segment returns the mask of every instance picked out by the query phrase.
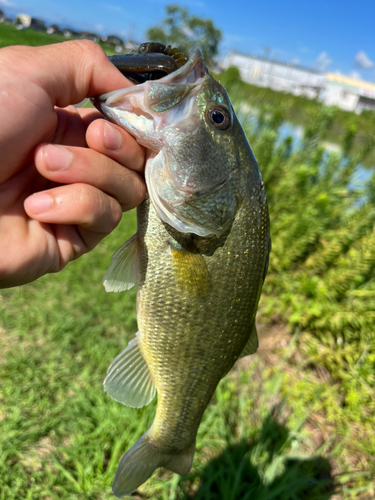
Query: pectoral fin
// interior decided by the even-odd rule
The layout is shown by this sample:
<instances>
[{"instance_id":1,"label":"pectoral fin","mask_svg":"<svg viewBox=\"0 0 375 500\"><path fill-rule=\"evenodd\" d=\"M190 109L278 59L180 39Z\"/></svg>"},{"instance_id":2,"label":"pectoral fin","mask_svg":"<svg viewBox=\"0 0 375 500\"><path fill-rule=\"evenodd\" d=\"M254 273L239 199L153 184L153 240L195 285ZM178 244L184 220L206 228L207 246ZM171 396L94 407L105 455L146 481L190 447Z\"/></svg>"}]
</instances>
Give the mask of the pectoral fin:
<instances>
[{"instance_id":1,"label":"pectoral fin","mask_svg":"<svg viewBox=\"0 0 375 500\"><path fill-rule=\"evenodd\" d=\"M189 294L205 296L208 292L210 287L210 280L208 270L206 264L202 255L196 250L189 251L184 249L178 249L171 245L170 246L173 264L174 275L178 285L182 291Z\"/></svg>"},{"instance_id":2,"label":"pectoral fin","mask_svg":"<svg viewBox=\"0 0 375 500\"><path fill-rule=\"evenodd\" d=\"M138 236L136 233L128 240L113 254L109 268L107 270L103 279L103 284L105 288L106 292L119 292L131 289L137 281L137 267L138 245Z\"/></svg>"},{"instance_id":3,"label":"pectoral fin","mask_svg":"<svg viewBox=\"0 0 375 500\"><path fill-rule=\"evenodd\" d=\"M241 353L239 357L239 359L240 359L248 355L254 354L257 350L259 345L256 327L255 322L251 331L249 339L247 343Z\"/></svg>"},{"instance_id":4,"label":"pectoral fin","mask_svg":"<svg viewBox=\"0 0 375 500\"><path fill-rule=\"evenodd\" d=\"M107 375L103 383L105 391L115 400L127 406L138 408L148 405L155 396L156 388L147 364L139 348L139 332L137 332L136 337L129 342L125 350L120 353L112 362L108 368Z\"/></svg>"}]
</instances>

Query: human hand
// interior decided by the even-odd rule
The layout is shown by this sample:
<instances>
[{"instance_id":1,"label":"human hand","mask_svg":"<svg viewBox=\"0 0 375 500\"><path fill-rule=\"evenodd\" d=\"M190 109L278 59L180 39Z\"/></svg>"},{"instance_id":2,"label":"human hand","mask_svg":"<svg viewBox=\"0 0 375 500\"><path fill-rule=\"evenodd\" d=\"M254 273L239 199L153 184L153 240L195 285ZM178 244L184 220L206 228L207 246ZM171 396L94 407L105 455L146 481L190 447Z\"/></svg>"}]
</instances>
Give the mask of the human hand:
<instances>
[{"instance_id":1,"label":"human hand","mask_svg":"<svg viewBox=\"0 0 375 500\"><path fill-rule=\"evenodd\" d=\"M129 86L130 82L112 65L99 45L86 41L73 41L42 47L9 47L0 49L0 288L19 285L30 282L47 273L60 271L67 263L94 248L98 242L112 231L120 221L122 212L136 206L143 200L146 190L142 175L144 164L144 149L124 130L100 118L101 114L93 109L76 109L70 105L81 101L86 98Z\"/></svg>"}]
</instances>

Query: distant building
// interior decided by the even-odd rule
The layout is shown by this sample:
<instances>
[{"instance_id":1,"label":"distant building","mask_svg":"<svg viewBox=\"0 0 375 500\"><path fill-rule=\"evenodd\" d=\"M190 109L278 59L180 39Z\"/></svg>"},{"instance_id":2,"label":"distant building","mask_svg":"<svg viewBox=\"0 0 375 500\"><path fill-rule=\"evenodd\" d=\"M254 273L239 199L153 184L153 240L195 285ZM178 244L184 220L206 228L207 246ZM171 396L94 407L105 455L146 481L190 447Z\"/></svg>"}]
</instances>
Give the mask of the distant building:
<instances>
[{"instance_id":1,"label":"distant building","mask_svg":"<svg viewBox=\"0 0 375 500\"><path fill-rule=\"evenodd\" d=\"M97 34L86 31L82 31L79 36L80 38L90 40L96 42L96 43L99 42L99 37Z\"/></svg>"},{"instance_id":2,"label":"distant building","mask_svg":"<svg viewBox=\"0 0 375 500\"><path fill-rule=\"evenodd\" d=\"M337 106L348 111L353 111L359 114L365 109L375 110L375 84L373 83L351 78L339 74L329 73L328 72L326 84L324 91L322 92L321 99L324 104Z\"/></svg>"},{"instance_id":3,"label":"distant building","mask_svg":"<svg viewBox=\"0 0 375 500\"><path fill-rule=\"evenodd\" d=\"M31 19L33 18L29 15L25 14L18 14L16 17L16 19L17 23L21 24L24 28L29 28L31 24Z\"/></svg>"},{"instance_id":4,"label":"distant building","mask_svg":"<svg viewBox=\"0 0 375 500\"><path fill-rule=\"evenodd\" d=\"M129 39L125 43L125 50L128 52L135 50L139 47L139 43Z\"/></svg>"},{"instance_id":5,"label":"distant building","mask_svg":"<svg viewBox=\"0 0 375 500\"><path fill-rule=\"evenodd\" d=\"M124 46L124 41L120 38L114 35L109 35L101 38L102 41L108 44L113 45L115 46L120 45Z\"/></svg>"},{"instance_id":6,"label":"distant building","mask_svg":"<svg viewBox=\"0 0 375 500\"><path fill-rule=\"evenodd\" d=\"M252 55L248 55L232 52L227 54L222 64L222 68L226 69L231 66L235 66L239 69L242 80L257 86L266 87L279 91L289 92L295 95L303 95L309 98L313 98L317 97L325 86L326 76L324 73L292 64L288 64Z\"/></svg>"},{"instance_id":7,"label":"distant building","mask_svg":"<svg viewBox=\"0 0 375 500\"><path fill-rule=\"evenodd\" d=\"M76 34L73 30L66 28L65 27L62 31L63 35L67 38L69 38L76 35Z\"/></svg>"},{"instance_id":8,"label":"distant building","mask_svg":"<svg viewBox=\"0 0 375 500\"><path fill-rule=\"evenodd\" d=\"M62 32L56 24L51 24L46 30L47 34L61 34Z\"/></svg>"},{"instance_id":9,"label":"distant building","mask_svg":"<svg viewBox=\"0 0 375 500\"><path fill-rule=\"evenodd\" d=\"M8 25L16 25L16 23L15 19L10 18L6 16L3 16L5 17L0 20L0 22L1 22Z\"/></svg>"},{"instance_id":10,"label":"distant building","mask_svg":"<svg viewBox=\"0 0 375 500\"><path fill-rule=\"evenodd\" d=\"M24 28L29 28L41 31L45 31L46 29L45 22L42 20L35 18L31 17L30 15L24 14L20 14L16 15L17 27Z\"/></svg>"},{"instance_id":11,"label":"distant building","mask_svg":"<svg viewBox=\"0 0 375 500\"><path fill-rule=\"evenodd\" d=\"M33 18L32 17L30 28L35 30L42 31L46 31L46 26L44 21L39 19Z\"/></svg>"},{"instance_id":12,"label":"distant building","mask_svg":"<svg viewBox=\"0 0 375 500\"><path fill-rule=\"evenodd\" d=\"M109 35L101 38L102 42L103 42L114 47L116 53L120 53L124 51L125 44L123 40L117 36L113 35Z\"/></svg>"}]
</instances>

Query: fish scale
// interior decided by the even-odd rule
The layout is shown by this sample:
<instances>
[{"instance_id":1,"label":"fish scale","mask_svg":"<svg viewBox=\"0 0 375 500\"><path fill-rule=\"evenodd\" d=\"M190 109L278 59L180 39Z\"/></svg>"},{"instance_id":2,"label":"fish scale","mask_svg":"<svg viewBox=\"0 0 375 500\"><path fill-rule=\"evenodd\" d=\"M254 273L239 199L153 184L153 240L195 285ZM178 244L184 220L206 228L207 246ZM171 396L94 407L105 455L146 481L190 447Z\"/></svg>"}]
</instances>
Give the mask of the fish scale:
<instances>
[{"instance_id":1,"label":"fish scale","mask_svg":"<svg viewBox=\"0 0 375 500\"><path fill-rule=\"evenodd\" d=\"M137 300L139 316L138 324L143 339L141 348L155 380L158 396L158 412L148 437L169 445L165 448L176 453L192 444L203 413L222 375L226 373L238 357L247 341L254 318L255 306L259 299L259 283L262 278L258 272L248 272L263 265L268 237L268 214L265 203L260 208L261 231L259 241L253 244L265 250L254 255L249 247L249 242L242 239L243 231L252 231L253 225L246 206L239 211L225 244L213 257L205 256L211 283L211 292L205 297L188 297L179 292L174 275L172 258L165 242L171 237L147 199L138 209L139 233L144 242L143 248L147 255L147 274L144 281L140 280ZM183 365L184 373L180 371L182 355L191 360L188 365ZM189 398L180 398L185 390L189 393ZM156 287L153 279L158 276ZM228 304L223 309L223 300ZM160 302L165 306L160 308Z\"/></svg>"}]
</instances>

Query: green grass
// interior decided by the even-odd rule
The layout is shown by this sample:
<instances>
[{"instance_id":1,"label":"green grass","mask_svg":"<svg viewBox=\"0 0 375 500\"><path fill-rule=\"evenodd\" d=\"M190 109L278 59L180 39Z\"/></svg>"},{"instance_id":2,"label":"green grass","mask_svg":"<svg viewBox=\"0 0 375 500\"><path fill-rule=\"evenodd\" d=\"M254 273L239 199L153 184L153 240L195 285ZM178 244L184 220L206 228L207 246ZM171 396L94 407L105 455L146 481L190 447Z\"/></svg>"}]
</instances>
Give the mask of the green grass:
<instances>
[{"instance_id":1,"label":"green grass","mask_svg":"<svg viewBox=\"0 0 375 500\"><path fill-rule=\"evenodd\" d=\"M156 402L141 410L130 409L112 400L104 393L102 384L108 365L136 331L135 292L106 295L101 280L113 251L135 231L135 217L133 212L125 215L119 228L90 254L71 264L61 273L47 276L30 285L2 291L0 297L0 372L1 388L0 411L0 500L66 500L75 499L93 500L111 498L110 487L116 467L123 453L152 423ZM180 500L197 499L318 500L332 498L333 491L341 491L342 498L369 498L370 479L365 449L350 440L350 432L356 432L355 425L345 421L345 409L338 406L339 388L327 374L324 380L311 366L294 339L272 365L257 356L244 359L220 384L199 429L195 459L191 473L183 478L167 472L159 472L141 488L141 498Z\"/></svg>"},{"instance_id":2,"label":"green grass","mask_svg":"<svg viewBox=\"0 0 375 500\"><path fill-rule=\"evenodd\" d=\"M11 45L22 45L37 46L66 41L68 39L62 35L48 34L47 33L31 29L18 30L12 25L8 25L1 23L0 26L0 48Z\"/></svg>"},{"instance_id":3,"label":"green grass","mask_svg":"<svg viewBox=\"0 0 375 500\"><path fill-rule=\"evenodd\" d=\"M0 48L13 45L17 45L40 46L63 42L74 39L74 37L68 38L62 35L52 34L48 34L45 32L31 29L17 30L15 26L0 23ZM114 47L100 42L100 44L107 54L110 55L115 54Z\"/></svg>"}]
</instances>

